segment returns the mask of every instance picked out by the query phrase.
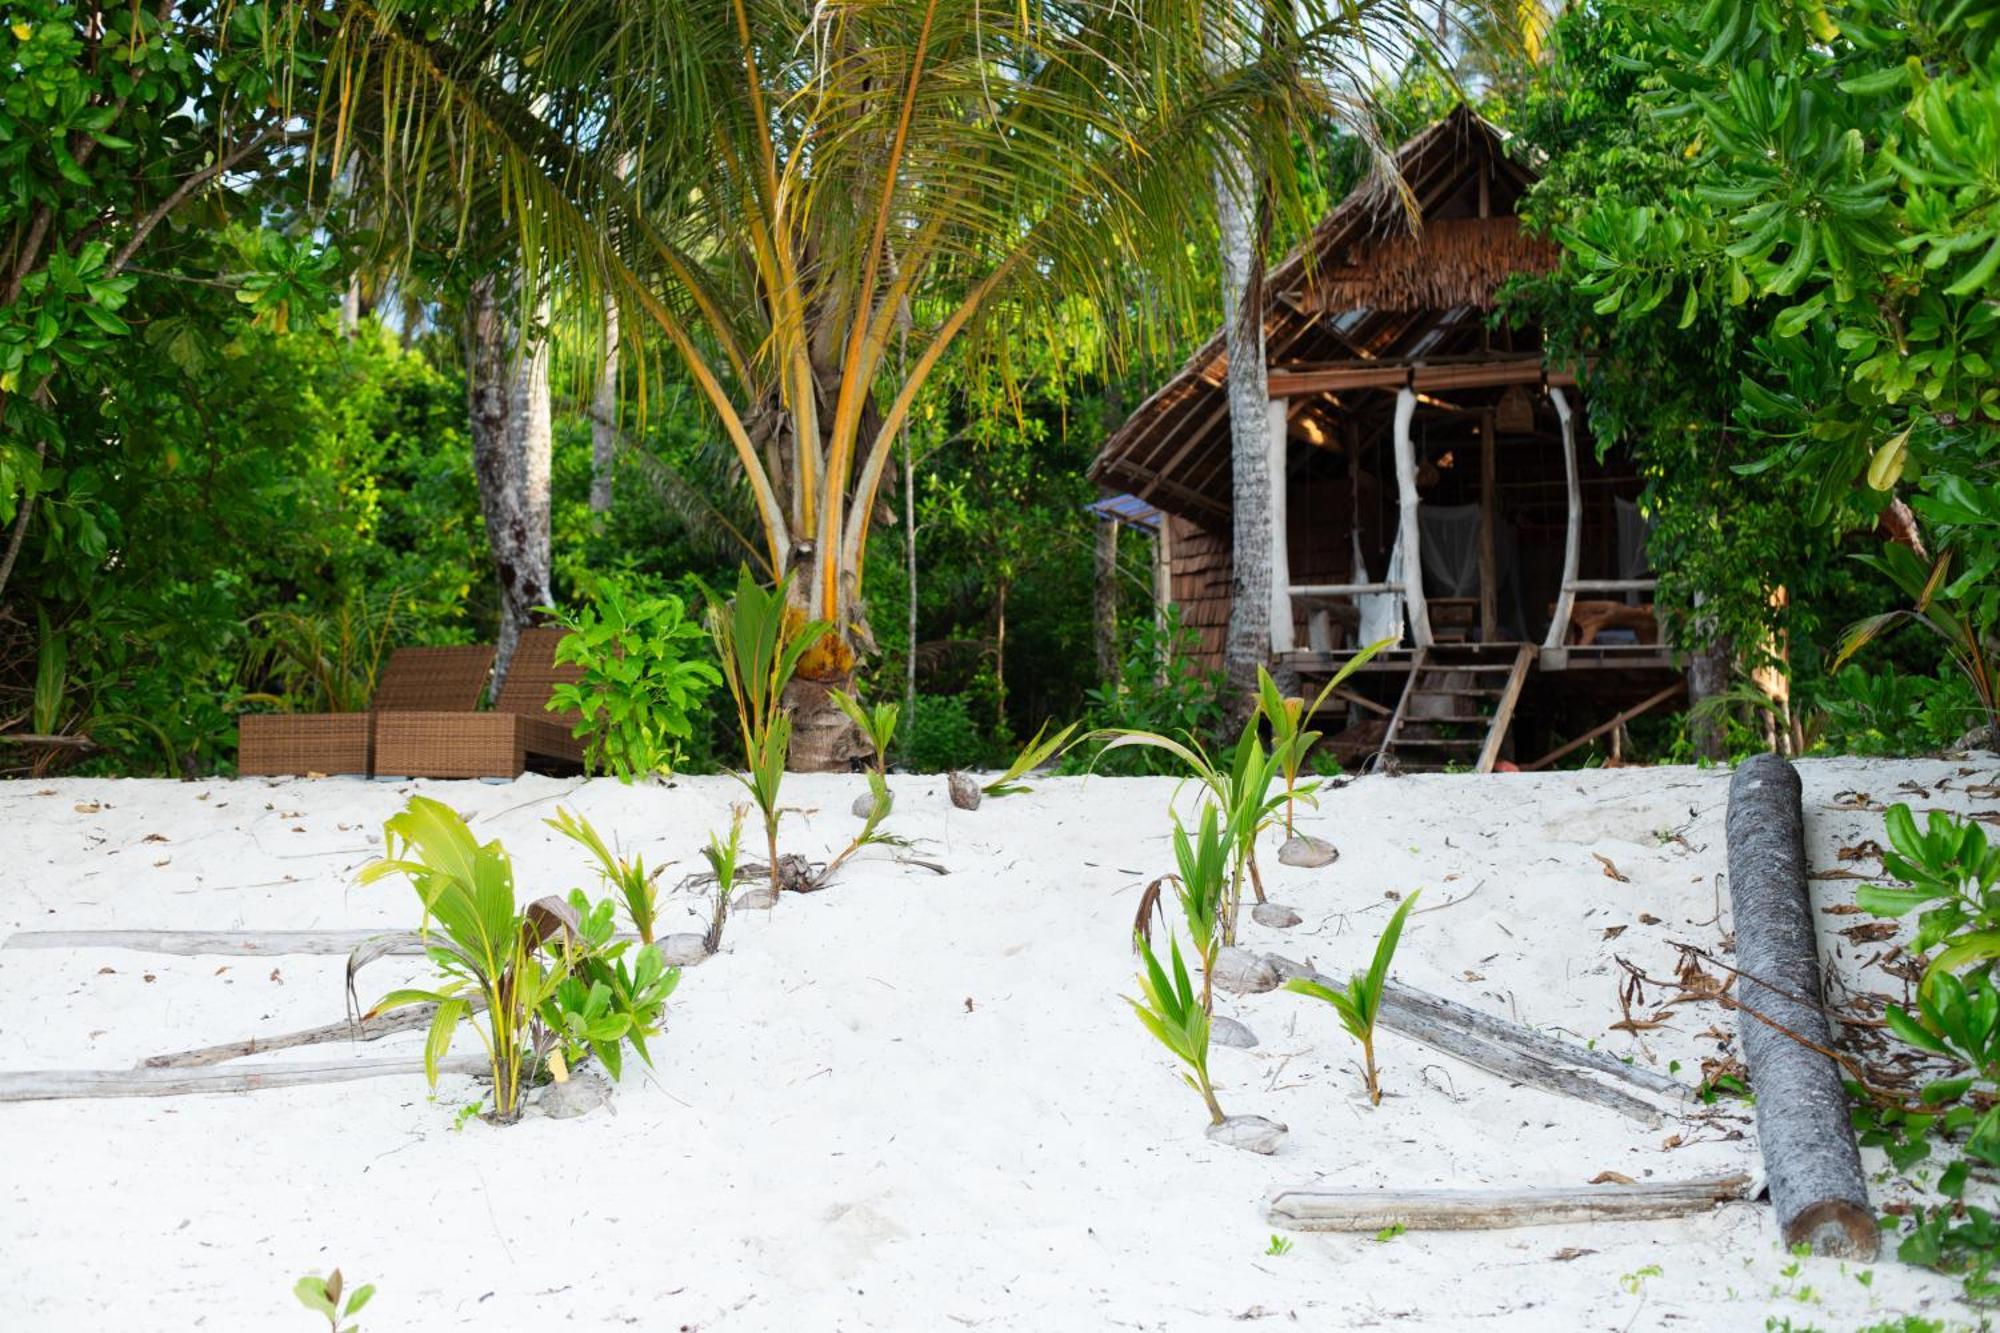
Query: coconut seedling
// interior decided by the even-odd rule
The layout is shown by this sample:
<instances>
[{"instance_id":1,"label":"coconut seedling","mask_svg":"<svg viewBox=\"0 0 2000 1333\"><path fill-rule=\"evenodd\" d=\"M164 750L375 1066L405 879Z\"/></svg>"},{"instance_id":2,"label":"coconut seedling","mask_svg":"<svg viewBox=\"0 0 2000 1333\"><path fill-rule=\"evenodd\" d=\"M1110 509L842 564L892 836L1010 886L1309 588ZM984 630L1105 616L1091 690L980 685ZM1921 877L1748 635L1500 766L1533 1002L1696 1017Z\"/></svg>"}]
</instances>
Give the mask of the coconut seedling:
<instances>
[{"instance_id":1,"label":"coconut seedling","mask_svg":"<svg viewBox=\"0 0 2000 1333\"><path fill-rule=\"evenodd\" d=\"M742 805L732 806L732 822L726 843L712 832L703 853L715 877L716 891L711 923L705 939L705 950L712 955L720 950L731 897L734 893L742 829L746 812Z\"/></svg>"},{"instance_id":2,"label":"coconut seedling","mask_svg":"<svg viewBox=\"0 0 2000 1333\"><path fill-rule=\"evenodd\" d=\"M907 839L881 831L880 826L893 809L893 796L881 774L871 771L868 775L870 790L869 810L862 828L852 841L815 876L815 886L825 883L851 856L868 846L875 845L908 846Z\"/></svg>"},{"instance_id":3,"label":"coconut seedling","mask_svg":"<svg viewBox=\"0 0 2000 1333\"><path fill-rule=\"evenodd\" d=\"M726 602L711 595L706 619L737 711L746 767L739 776L762 815L766 833L771 895L774 904L780 889L780 867L777 844L780 816L779 793L791 739L791 721L783 706L783 694L802 656L830 627L823 621L806 621L789 603L790 575L767 591L743 565L734 596Z\"/></svg>"},{"instance_id":4,"label":"coconut seedling","mask_svg":"<svg viewBox=\"0 0 2000 1333\"><path fill-rule=\"evenodd\" d=\"M1321 733L1306 729L1325 702L1354 672L1394 640L1385 638L1363 648L1340 668L1307 707L1303 697L1283 695L1266 668L1258 666L1258 709L1271 731L1273 757L1285 778L1285 831L1288 839L1294 836L1293 819L1297 779L1313 746L1321 739Z\"/></svg>"},{"instance_id":5,"label":"coconut seedling","mask_svg":"<svg viewBox=\"0 0 2000 1333\"><path fill-rule=\"evenodd\" d=\"M654 944L657 919L657 894L656 881L664 866L648 871L641 856L629 860L616 856L588 820L565 808L559 808L557 816L544 822L584 847L597 862L600 876L617 894L642 944Z\"/></svg>"},{"instance_id":6,"label":"coconut seedling","mask_svg":"<svg viewBox=\"0 0 2000 1333\"><path fill-rule=\"evenodd\" d=\"M392 990L369 1010L366 1018L419 1002L436 1005L424 1049L425 1072L433 1089L460 1022L478 1010L483 1026L475 1028L486 1050L493 1084L493 1118L503 1124L518 1119L523 1078L536 1072L549 1047L537 1017L582 957L577 915L569 903L550 895L517 909L511 861L498 840L480 845L457 813L434 799L412 797L405 809L385 822L385 856L359 872L364 885L397 873L407 877L424 907L421 931L427 954L443 975L435 987ZM349 956L349 992L359 965L380 953L364 948Z\"/></svg>"},{"instance_id":7,"label":"coconut seedling","mask_svg":"<svg viewBox=\"0 0 2000 1333\"><path fill-rule=\"evenodd\" d=\"M1145 969L1137 976L1143 999L1125 998L1140 1021L1189 1070L1182 1078L1201 1095L1215 1125L1221 1125L1226 1118L1218 1102L1208 1071L1210 1018L1187 973L1176 939L1170 936L1171 974L1163 968L1143 934L1134 937Z\"/></svg>"},{"instance_id":8,"label":"coconut seedling","mask_svg":"<svg viewBox=\"0 0 2000 1333\"><path fill-rule=\"evenodd\" d=\"M1344 1029L1361 1044L1364 1056L1366 1088L1372 1105L1380 1104L1381 1094L1374 1052L1374 1033L1391 964L1405 920L1419 894L1413 891L1396 909L1378 941L1368 972L1351 976L1343 992L1300 976L1287 980L1286 989L1324 1001L1333 1007Z\"/></svg>"},{"instance_id":9,"label":"coconut seedling","mask_svg":"<svg viewBox=\"0 0 2000 1333\"><path fill-rule=\"evenodd\" d=\"M888 751L893 743L900 713L900 706L892 702L877 703L871 707L866 706L854 695L838 689L828 691L836 704L869 742L874 754L874 772L886 778Z\"/></svg>"},{"instance_id":10,"label":"coconut seedling","mask_svg":"<svg viewBox=\"0 0 2000 1333\"><path fill-rule=\"evenodd\" d=\"M615 939L614 903L609 898L593 905L579 889L569 895L579 945L575 967L558 981L554 994L543 1004L539 1017L544 1028L557 1038L545 1061L555 1078L566 1081L569 1068L588 1054L594 1056L614 1080L622 1078L622 1049L628 1044L650 1068L646 1039L661 1031L666 1004L680 982L680 969L668 967L658 950L643 942L634 951L628 942Z\"/></svg>"},{"instance_id":11,"label":"coconut seedling","mask_svg":"<svg viewBox=\"0 0 2000 1333\"><path fill-rule=\"evenodd\" d=\"M1045 721L1030 742L1020 750L1006 771L980 789L984 795L999 798L1032 790L1021 779L1065 750L1079 723L1071 723L1053 736L1044 738L1049 724Z\"/></svg>"},{"instance_id":12,"label":"coconut seedling","mask_svg":"<svg viewBox=\"0 0 2000 1333\"><path fill-rule=\"evenodd\" d=\"M1232 852L1228 893L1222 912L1222 944L1233 946L1244 881L1249 878L1261 903L1264 897L1255 864L1255 844L1258 833L1269 825L1285 796L1271 793L1277 767L1261 744L1254 713L1241 735L1228 768L1220 765L1192 737L1184 743L1153 732L1112 730L1092 734L1109 738L1098 757L1123 747L1148 746L1166 751L1184 762L1221 813L1222 827Z\"/></svg>"},{"instance_id":13,"label":"coconut seedling","mask_svg":"<svg viewBox=\"0 0 2000 1333\"><path fill-rule=\"evenodd\" d=\"M1231 847L1220 825L1217 808L1205 803L1193 837L1175 816L1172 840L1177 873L1163 878L1172 882L1193 947L1200 957L1203 973L1201 1006L1212 1015L1212 974L1221 945L1222 918ZM1135 928L1139 939L1150 940L1151 915L1159 903L1159 881L1154 882L1143 897Z\"/></svg>"}]
</instances>

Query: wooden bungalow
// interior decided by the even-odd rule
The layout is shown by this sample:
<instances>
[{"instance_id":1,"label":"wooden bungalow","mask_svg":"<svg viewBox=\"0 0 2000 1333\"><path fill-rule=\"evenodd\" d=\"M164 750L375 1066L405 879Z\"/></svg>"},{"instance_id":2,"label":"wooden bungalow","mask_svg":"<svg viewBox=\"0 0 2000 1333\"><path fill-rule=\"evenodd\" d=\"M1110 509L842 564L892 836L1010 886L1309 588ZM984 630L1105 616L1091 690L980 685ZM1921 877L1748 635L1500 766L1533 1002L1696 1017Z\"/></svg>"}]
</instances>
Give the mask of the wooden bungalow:
<instances>
[{"instance_id":1,"label":"wooden bungalow","mask_svg":"<svg viewBox=\"0 0 2000 1333\"><path fill-rule=\"evenodd\" d=\"M1495 320L1495 292L1510 276L1552 269L1554 248L1520 229L1515 206L1535 176L1505 151L1503 133L1462 107L1398 149L1397 162L1415 207L1368 186L1345 199L1267 279L1264 295L1273 508L1271 657L1308 681L1325 678L1364 643L1394 639L1339 696L1350 711L1349 752L1391 754L1402 767L1496 768L1517 747L1528 768L1550 761L1674 696L1682 683L1654 621L1637 471L1619 449L1599 450L1589 436L1573 368L1547 364L1537 329ZM1161 558L1171 599L1199 634L1202 657L1219 664L1231 601L1232 461L1224 336L1218 332L1108 440L1092 468L1095 481L1164 510Z\"/></svg>"}]
</instances>

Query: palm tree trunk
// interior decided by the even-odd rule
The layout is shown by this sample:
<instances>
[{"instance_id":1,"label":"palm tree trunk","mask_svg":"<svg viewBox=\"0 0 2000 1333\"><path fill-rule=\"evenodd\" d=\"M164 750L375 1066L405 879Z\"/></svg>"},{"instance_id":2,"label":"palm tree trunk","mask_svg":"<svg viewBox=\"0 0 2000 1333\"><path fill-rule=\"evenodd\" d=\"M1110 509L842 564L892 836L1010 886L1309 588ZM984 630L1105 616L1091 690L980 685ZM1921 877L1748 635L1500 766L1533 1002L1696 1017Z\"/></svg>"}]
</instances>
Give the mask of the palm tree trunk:
<instances>
[{"instance_id":1,"label":"palm tree trunk","mask_svg":"<svg viewBox=\"0 0 2000 1333\"><path fill-rule=\"evenodd\" d=\"M550 601L550 472L552 445L547 343L530 331L511 331L495 276L476 279L470 295L468 393L476 477L500 594L501 613L492 691L497 698L521 632Z\"/></svg>"},{"instance_id":2,"label":"palm tree trunk","mask_svg":"<svg viewBox=\"0 0 2000 1333\"><path fill-rule=\"evenodd\" d=\"M614 489L613 476L617 453L618 387L620 348L619 310L615 299L607 295L604 301L604 337L603 360L591 405L592 467L589 506L592 513L605 514L612 508Z\"/></svg>"},{"instance_id":3,"label":"palm tree trunk","mask_svg":"<svg viewBox=\"0 0 2000 1333\"><path fill-rule=\"evenodd\" d=\"M1256 223L1256 194L1248 162L1238 159L1219 169L1215 183L1228 353L1227 384L1232 446L1232 601L1224 647L1224 666L1233 701L1240 707L1256 688L1256 668L1267 661L1271 644L1271 560L1272 528L1268 388L1263 329L1263 264Z\"/></svg>"},{"instance_id":4,"label":"palm tree trunk","mask_svg":"<svg viewBox=\"0 0 2000 1333\"><path fill-rule=\"evenodd\" d=\"M1115 694L1120 686L1120 657L1118 641L1118 576L1117 541L1121 522L1115 518L1103 518L1097 524L1094 558L1094 599L1095 643L1100 685Z\"/></svg>"}]
</instances>

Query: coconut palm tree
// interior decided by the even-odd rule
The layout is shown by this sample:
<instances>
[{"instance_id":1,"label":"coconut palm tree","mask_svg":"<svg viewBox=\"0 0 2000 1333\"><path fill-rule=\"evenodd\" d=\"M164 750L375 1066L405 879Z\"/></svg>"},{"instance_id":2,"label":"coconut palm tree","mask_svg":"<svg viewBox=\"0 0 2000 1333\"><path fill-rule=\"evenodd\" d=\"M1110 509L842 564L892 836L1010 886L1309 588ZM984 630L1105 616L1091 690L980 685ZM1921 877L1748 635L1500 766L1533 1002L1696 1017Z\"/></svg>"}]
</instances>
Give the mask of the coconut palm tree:
<instances>
[{"instance_id":1,"label":"coconut palm tree","mask_svg":"<svg viewBox=\"0 0 2000 1333\"><path fill-rule=\"evenodd\" d=\"M1098 304L1117 332L1142 335L1208 306L1187 241L1213 227L1218 163L1288 159L1295 129L1330 116L1368 133L1354 112L1373 51L1410 49L1426 23L1398 0L1019 0L906 0L496 0L477 8L334 0L340 27L327 78L336 137L365 133L386 188L405 203L450 189L464 215L507 219L520 231L525 292L560 284L554 316L601 329L604 294L619 302L622 354L668 349L711 408L756 506L755 563L773 580L791 572L800 613L837 627L817 644L793 688L801 767L838 760L847 726L826 695L872 647L862 580L865 552L900 427L940 359L1003 310L1008 324L1080 297ZM1264 204L1281 212L1301 202L1288 173L1268 173Z\"/></svg>"}]
</instances>

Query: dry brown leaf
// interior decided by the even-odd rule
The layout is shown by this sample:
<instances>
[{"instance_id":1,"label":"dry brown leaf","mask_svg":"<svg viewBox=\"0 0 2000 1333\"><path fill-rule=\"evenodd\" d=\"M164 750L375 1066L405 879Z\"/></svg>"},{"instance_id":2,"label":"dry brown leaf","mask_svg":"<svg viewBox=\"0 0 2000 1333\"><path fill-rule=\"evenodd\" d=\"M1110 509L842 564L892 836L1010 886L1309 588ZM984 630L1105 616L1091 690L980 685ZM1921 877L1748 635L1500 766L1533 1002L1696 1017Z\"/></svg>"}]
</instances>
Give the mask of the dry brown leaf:
<instances>
[{"instance_id":1,"label":"dry brown leaf","mask_svg":"<svg viewBox=\"0 0 2000 1333\"><path fill-rule=\"evenodd\" d=\"M1616 939L1629 928L1625 925L1611 926L1604 929L1602 938L1606 940Z\"/></svg>"},{"instance_id":2,"label":"dry brown leaf","mask_svg":"<svg viewBox=\"0 0 2000 1333\"><path fill-rule=\"evenodd\" d=\"M1601 864L1603 875L1618 882L1627 883L1631 882L1628 876L1622 873L1611 859L1599 853L1592 853L1593 857Z\"/></svg>"},{"instance_id":3,"label":"dry brown leaf","mask_svg":"<svg viewBox=\"0 0 2000 1333\"><path fill-rule=\"evenodd\" d=\"M1649 913L1641 913L1638 919L1641 924L1648 925L1654 925L1661 924L1661 919Z\"/></svg>"},{"instance_id":4,"label":"dry brown leaf","mask_svg":"<svg viewBox=\"0 0 2000 1333\"><path fill-rule=\"evenodd\" d=\"M1463 978L1468 982L1478 982L1486 979L1483 974L1467 969L1463 974Z\"/></svg>"},{"instance_id":5,"label":"dry brown leaf","mask_svg":"<svg viewBox=\"0 0 2000 1333\"><path fill-rule=\"evenodd\" d=\"M1662 1150L1672 1150L1681 1146L1683 1142L1682 1135L1676 1133L1665 1139L1662 1144Z\"/></svg>"},{"instance_id":6,"label":"dry brown leaf","mask_svg":"<svg viewBox=\"0 0 2000 1333\"><path fill-rule=\"evenodd\" d=\"M1811 872L1807 878L1814 881L1851 880L1863 880L1871 877L1854 871L1842 869L1829 869Z\"/></svg>"},{"instance_id":7,"label":"dry brown leaf","mask_svg":"<svg viewBox=\"0 0 2000 1333\"><path fill-rule=\"evenodd\" d=\"M1884 853L1880 845L1872 840L1866 840L1856 845L1840 847L1837 851L1837 859L1844 862L1871 859L1880 859Z\"/></svg>"},{"instance_id":8,"label":"dry brown leaf","mask_svg":"<svg viewBox=\"0 0 2000 1333\"><path fill-rule=\"evenodd\" d=\"M1860 905L1852 903L1829 905L1821 909L1823 914L1838 915L1860 914L1864 910Z\"/></svg>"},{"instance_id":9,"label":"dry brown leaf","mask_svg":"<svg viewBox=\"0 0 2000 1333\"><path fill-rule=\"evenodd\" d=\"M1607 1184L1631 1185L1635 1183L1633 1178L1615 1171L1606 1170L1601 1172L1586 1183L1594 1185Z\"/></svg>"},{"instance_id":10,"label":"dry brown leaf","mask_svg":"<svg viewBox=\"0 0 2000 1333\"><path fill-rule=\"evenodd\" d=\"M148 843L164 843L170 840L166 835L154 832L146 834L142 841Z\"/></svg>"},{"instance_id":11,"label":"dry brown leaf","mask_svg":"<svg viewBox=\"0 0 2000 1333\"><path fill-rule=\"evenodd\" d=\"M1837 932L1853 942L1863 944L1880 942L1894 937L1898 930L1896 923L1886 921L1860 924Z\"/></svg>"},{"instance_id":12,"label":"dry brown leaf","mask_svg":"<svg viewBox=\"0 0 2000 1333\"><path fill-rule=\"evenodd\" d=\"M1563 1248L1550 1257L1552 1262L1569 1262L1585 1256L1598 1253L1595 1249L1570 1246Z\"/></svg>"}]
</instances>

